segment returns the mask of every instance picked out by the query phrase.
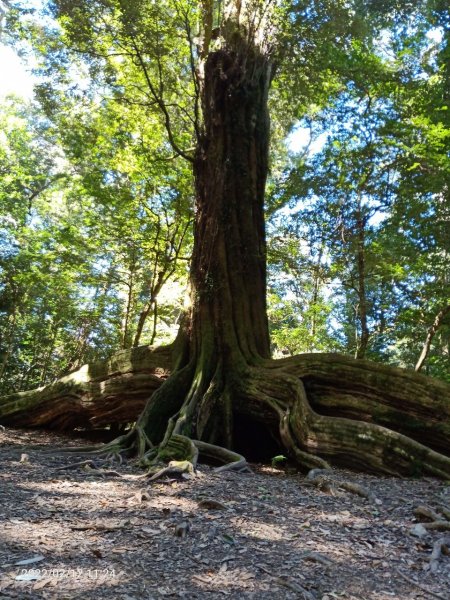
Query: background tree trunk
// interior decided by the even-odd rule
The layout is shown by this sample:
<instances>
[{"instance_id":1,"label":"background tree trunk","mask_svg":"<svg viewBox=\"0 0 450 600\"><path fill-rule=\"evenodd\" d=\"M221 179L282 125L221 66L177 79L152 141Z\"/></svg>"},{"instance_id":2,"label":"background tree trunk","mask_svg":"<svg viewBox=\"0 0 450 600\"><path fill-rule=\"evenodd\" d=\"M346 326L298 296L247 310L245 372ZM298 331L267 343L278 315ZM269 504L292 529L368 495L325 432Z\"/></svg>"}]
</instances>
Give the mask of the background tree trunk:
<instances>
[{"instance_id":1,"label":"background tree trunk","mask_svg":"<svg viewBox=\"0 0 450 600\"><path fill-rule=\"evenodd\" d=\"M439 329L443 323L447 315L450 314L450 305L448 305L440 310L436 316L434 321L431 327L429 328L425 342L418 360L415 366L415 371L419 372L422 368L429 353L433 339Z\"/></svg>"}]
</instances>

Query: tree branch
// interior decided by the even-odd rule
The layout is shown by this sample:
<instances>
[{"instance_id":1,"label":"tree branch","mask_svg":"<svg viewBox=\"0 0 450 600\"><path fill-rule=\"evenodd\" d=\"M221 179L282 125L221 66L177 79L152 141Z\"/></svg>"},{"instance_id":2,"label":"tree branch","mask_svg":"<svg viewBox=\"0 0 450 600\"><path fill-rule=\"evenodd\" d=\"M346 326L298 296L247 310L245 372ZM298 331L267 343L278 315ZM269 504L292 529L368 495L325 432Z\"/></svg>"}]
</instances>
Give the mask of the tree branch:
<instances>
[{"instance_id":1,"label":"tree branch","mask_svg":"<svg viewBox=\"0 0 450 600\"><path fill-rule=\"evenodd\" d=\"M192 163L194 162L194 158L180 147L174 138L172 129L170 116L166 104L157 92L153 83L142 55L134 39L132 43L139 64L142 70L150 92L164 116L164 122L170 143L175 152L184 159Z\"/></svg>"}]
</instances>

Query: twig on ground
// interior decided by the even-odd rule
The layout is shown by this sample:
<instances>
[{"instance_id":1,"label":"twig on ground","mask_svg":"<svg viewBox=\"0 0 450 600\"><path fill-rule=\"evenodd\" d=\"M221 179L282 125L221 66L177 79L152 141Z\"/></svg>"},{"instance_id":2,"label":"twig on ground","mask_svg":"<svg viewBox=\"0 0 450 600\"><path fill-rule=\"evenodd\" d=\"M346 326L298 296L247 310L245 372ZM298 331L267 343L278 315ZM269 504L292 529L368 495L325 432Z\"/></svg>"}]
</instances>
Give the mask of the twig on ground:
<instances>
[{"instance_id":1,"label":"twig on ground","mask_svg":"<svg viewBox=\"0 0 450 600\"><path fill-rule=\"evenodd\" d=\"M450 554L450 536L446 536L441 538L434 543L432 553L430 557L430 571L433 573L437 572L439 560L442 554Z\"/></svg>"},{"instance_id":2,"label":"twig on ground","mask_svg":"<svg viewBox=\"0 0 450 600\"><path fill-rule=\"evenodd\" d=\"M174 535L177 537L185 538L189 532L190 530L190 526L189 522L185 521L185 522L178 523L175 527Z\"/></svg>"},{"instance_id":3,"label":"twig on ground","mask_svg":"<svg viewBox=\"0 0 450 600\"><path fill-rule=\"evenodd\" d=\"M319 468L310 470L306 476L306 481L315 486L323 492L335 495L339 494L339 488L364 498L373 503L381 503L370 490L359 484L346 481L334 481L330 475L332 474L332 470L326 469L317 469Z\"/></svg>"},{"instance_id":4,"label":"twig on ground","mask_svg":"<svg viewBox=\"0 0 450 600\"><path fill-rule=\"evenodd\" d=\"M98 469L97 465L96 464L92 459L87 459L89 460L81 461L76 463L72 463L68 465L61 467L60 467L55 470L59 471L75 469L82 467L86 467L87 466L93 469Z\"/></svg>"},{"instance_id":5,"label":"twig on ground","mask_svg":"<svg viewBox=\"0 0 450 600\"><path fill-rule=\"evenodd\" d=\"M418 505L413 511L414 516L418 519L428 519L431 521L438 521L441 519L436 512L427 506L423 505Z\"/></svg>"},{"instance_id":6,"label":"twig on ground","mask_svg":"<svg viewBox=\"0 0 450 600\"><path fill-rule=\"evenodd\" d=\"M444 506L439 506L438 509L442 514L444 517L446 519L450 521L450 509Z\"/></svg>"},{"instance_id":7,"label":"twig on ground","mask_svg":"<svg viewBox=\"0 0 450 600\"><path fill-rule=\"evenodd\" d=\"M448 597L445 597L437 593L432 591L428 588L420 584L413 579L409 577L400 570L399 569L395 569L396 573L399 575L406 581L417 588L429 595L439 599L440 600L448 600Z\"/></svg>"},{"instance_id":8,"label":"twig on ground","mask_svg":"<svg viewBox=\"0 0 450 600\"><path fill-rule=\"evenodd\" d=\"M313 561L323 565L327 567L332 565L334 561L331 559L317 552L308 552L300 556L301 559L309 561Z\"/></svg>"},{"instance_id":9,"label":"twig on ground","mask_svg":"<svg viewBox=\"0 0 450 600\"><path fill-rule=\"evenodd\" d=\"M122 475L116 471L112 470L105 470L99 469L98 472L101 476L106 477L108 476L113 477L122 478Z\"/></svg>"},{"instance_id":10,"label":"twig on ground","mask_svg":"<svg viewBox=\"0 0 450 600\"><path fill-rule=\"evenodd\" d=\"M284 586L302 595L304 600L315 600L315 596L298 583L291 581L287 578L279 577L275 577L275 580Z\"/></svg>"},{"instance_id":11,"label":"twig on ground","mask_svg":"<svg viewBox=\"0 0 450 600\"><path fill-rule=\"evenodd\" d=\"M189 461L171 461L168 466L161 469L149 477L149 481L155 481L163 477L172 475L181 476L184 474L193 475L194 473L194 468L193 464ZM144 476L147 477L147 474Z\"/></svg>"},{"instance_id":12,"label":"twig on ground","mask_svg":"<svg viewBox=\"0 0 450 600\"><path fill-rule=\"evenodd\" d=\"M450 531L450 521L438 520L439 521L435 521L427 523L422 523L423 527L427 530L442 531Z\"/></svg>"},{"instance_id":13,"label":"twig on ground","mask_svg":"<svg viewBox=\"0 0 450 600\"><path fill-rule=\"evenodd\" d=\"M315 600L315 596L299 584L288 580L287 578L283 578L273 574L273 573L263 566L261 565L257 565L257 568L271 576L274 580L278 582L282 585L302 595L304 600Z\"/></svg>"},{"instance_id":14,"label":"twig on ground","mask_svg":"<svg viewBox=\"0 0 450 600\"><path fill-rule=\"evenodd\" d=\"M355 483L343 481L338 483L338 487L339 487L349 492L359 496L365 498L371 502L376 503L376 498L374 494L368 490L363 486Z\"/></svg>"},{"instance_id":15,"label":"twig on ground","mask_svg":"<svg viewBox=\"0 0 450 600\"><path fill-rule=\"evenodd\" d=\"M226 448L207 443L199 440L192 440L194 444L197 448L200 454L225 463L221 466L214 469L215 474L231 470L239 472L252 472L244 456L237 453Z\"/></svg>"}]
</instances>

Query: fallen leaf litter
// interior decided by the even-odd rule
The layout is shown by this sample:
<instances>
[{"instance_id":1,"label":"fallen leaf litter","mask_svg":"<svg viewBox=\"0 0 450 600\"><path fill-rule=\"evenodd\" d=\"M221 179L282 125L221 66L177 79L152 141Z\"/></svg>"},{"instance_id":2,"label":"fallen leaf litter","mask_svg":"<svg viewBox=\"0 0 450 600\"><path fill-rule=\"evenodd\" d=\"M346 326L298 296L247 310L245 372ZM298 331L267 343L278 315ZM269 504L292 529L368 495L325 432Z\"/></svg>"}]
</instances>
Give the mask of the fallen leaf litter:
<instances>
[{"instance_id":1,"label":"fallen leaf litter","mask_svg":"<svg viewBox=\"0 0 450 600\"><path fill-rule=\"evenodd\" d=\"M211 467L200 465L196 477L150 481L136 477L139 473L130 463L95 469L85 456L45 454L41 450L85 443L48 432L8 429L0 431L0 598L66 600L126 600L170 598L201 599L230 598L332 600L428 600L435 598L450 600L449 512L450 483L429 478L420 480L370 476L342 470L316 474L309 478L263 465L253 465L254 474L214 473Z\"/></svg>"}]
</instances>

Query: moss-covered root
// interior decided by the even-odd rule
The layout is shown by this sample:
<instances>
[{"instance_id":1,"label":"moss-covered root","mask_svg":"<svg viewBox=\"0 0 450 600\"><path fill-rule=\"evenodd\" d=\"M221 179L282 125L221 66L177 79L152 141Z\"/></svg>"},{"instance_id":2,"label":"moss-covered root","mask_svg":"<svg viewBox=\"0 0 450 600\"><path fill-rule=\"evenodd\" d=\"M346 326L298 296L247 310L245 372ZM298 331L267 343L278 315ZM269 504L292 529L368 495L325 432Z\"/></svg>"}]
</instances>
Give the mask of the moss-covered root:
<instances>
[{"instance_id":1,"label":"moss-covered root","mask_svg":"<svg viewBox=\"0 0 450 600\"><path fill-rule=\"evenodd\" d=\"M85 365L76 371L58 380L54 383L34 390L20 392L0 397L0 422L5 425L23 427L44 427L61 430L72 430L76 428L99 428L114 424L121 424L135 421L144 408L147 400L165 382L170 370L171 360L171 347L155 348L144 346L120 352L107 360Z\"/></svg>"},{"instance_id":2,"label":"moss-covered root","mask_svg":"<svg viewBox=\"0 0 450 600\"><path fill-rule=\"evenodd\" d=\"M148 438L142 427L136 425L128 432L120 436L105 444L82 446L76 446L64 447L57 450L49 450L48 453L52 454L56 453L61 454L92 455L103 457L104 459L112 461L116 460L121 464L124 455L131 455L135 456L140 460L151 452L156 453L156 448Z\"/></svg>"},{"instance_id":3,"label":"moss-covered root","mask_svg":"<svg viewBox=\"0 0 450 600\"><path fill-rule=\"evenodd\" d=\"M290 421L293 432L304 443L307 448L338 463L353 468L397 475L406 475L415 476L427 474L446 479L450 478L450 458L436 452L406 436L379 425L343 418L318 415L311 409L302 384L296 377L290 377L288 381L295 398Z\"/></svg>"},{"instance_id":4,"label":"moss-covered root","mask_svg":"<svg viewBox=\"0 0 450 600\"><path fill-rule=\"evenodd\" d=\"M174 434L168 438L163 445L161 444L158 450L158 458L161 462L180 461L189 461L195 470L198 461L199 451L193 440L184 435Z\"/></svg>"},{"instance_id":5,"label":"moss-covered root","mask_svg":"<svg viewBox=\"0 0 450 600\"><path fill-rule=\"evenodd\" d=\"M160 447L158 454L158 459L163 462L180 461L189 461L195 469L199 455L215 462L223 463L222 465L214 469L216 473L231 470L241 472L246 472L251 471L245 458L241 455L226 448L190 438L186 436L178 434L173 434L167 441L164 447Z\"/></svg>"},{"instance_id":6,"label":"moss-covered root","mask_svg":"<svg viewBox=\"0 0 450 600\"><path fill-rule=\"evenodd\" d=\"M305 387L309 402L314 411L320 414L374 423L401 433L446 456L450 451L450 384L414 372L364 360L356 360L351 357L337 354L322 354L318 353L301 355L277 361L268 362L265 366L273 372L273 376L277 378L279 370L285 368L288 373L294 374L301 379Z\"/></svg>"},{"instance_id":7,"label":"moss-covered root","mask_svg":"<svg viewBox=\"0 0 450 600\"><path fill-rule=\"evenodd\" d=\"M297 378L293 377L288 380L295 398L290 419L291 428L295 436L307 449L327 458L338 464L343 464L348 467L392 474L416 476L427 474L446 479L450 478L450 458L436 452L404 435L378 425L344 418L317 415L310 407L302 384Z\"/></svg>"},{"instance_id":8,"label":"moss-covered root","mask_svg":"<svg viewBox=\"0 0 450 600\"><path fill-rule=\"evenodd\" d=\"M259 417L266 416L268 407L279 416L281 439L293 458L297 460L302 468L328 467L327 462L360 470L397 475L417 476L426 474L445 479L450 479L450 458L439 453L406 436L379 425L345 418L318 415L310 406L303 384L295 373L295 368L288 371L285 367L277 371L258 368L253 370L246 386L246 403L251 407L253 416L258 417L258 402L261 406Z\"/></svg>"},{"instance_id":9,"label":"moss-covered root","mask_svg":"<svg viewBox=\"0 0 450 600\"><path fill-rule=\"evenodd\" d=\"M252 472L245 458L241 455L226 448L197 440L192 441L199 451L201 455L213 460L224 463L223 465L215 468L215 473L231 470L241 472Z\"/></svg>"}]
</instances>

